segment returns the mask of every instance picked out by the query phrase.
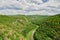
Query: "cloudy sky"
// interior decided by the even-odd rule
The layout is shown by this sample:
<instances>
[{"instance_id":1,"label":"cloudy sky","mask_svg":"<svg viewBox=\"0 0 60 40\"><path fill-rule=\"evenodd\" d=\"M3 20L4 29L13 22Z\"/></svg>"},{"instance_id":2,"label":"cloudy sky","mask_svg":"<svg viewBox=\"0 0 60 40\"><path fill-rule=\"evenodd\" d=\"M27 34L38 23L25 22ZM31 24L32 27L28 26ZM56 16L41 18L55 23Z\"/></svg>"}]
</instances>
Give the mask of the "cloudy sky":
<instances>
[{"instance_id":1,"label":"cloudy sky","mask_svg":"<svg viewBox=\"0 0 60 40\"><path fill-rule=\"evenodd\" d=\"M0 14L11 15L21 14L24 15L50 15L59 14L60 12L60 0L0 0Z\"/></svg>"}]
</instances>

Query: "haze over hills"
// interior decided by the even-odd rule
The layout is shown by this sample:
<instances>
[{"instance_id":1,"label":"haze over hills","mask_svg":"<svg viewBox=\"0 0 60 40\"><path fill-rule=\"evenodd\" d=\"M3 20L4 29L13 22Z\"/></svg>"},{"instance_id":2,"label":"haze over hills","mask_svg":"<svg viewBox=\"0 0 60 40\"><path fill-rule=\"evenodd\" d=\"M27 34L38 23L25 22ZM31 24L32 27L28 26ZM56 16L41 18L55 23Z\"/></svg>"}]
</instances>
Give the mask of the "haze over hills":
<instances>
[{"instance_id":1,"label":"haze over hills","mask_svg":"<svg viewBox=\"0 0 60 40\"><path fill-rule=\"evenodd\" d=\"M0 14L11 15L21 14L26 15L53 15L58 13L59 15L60 11L60 1L58 0L0 0Z\"/></svg>"}]
</instances>

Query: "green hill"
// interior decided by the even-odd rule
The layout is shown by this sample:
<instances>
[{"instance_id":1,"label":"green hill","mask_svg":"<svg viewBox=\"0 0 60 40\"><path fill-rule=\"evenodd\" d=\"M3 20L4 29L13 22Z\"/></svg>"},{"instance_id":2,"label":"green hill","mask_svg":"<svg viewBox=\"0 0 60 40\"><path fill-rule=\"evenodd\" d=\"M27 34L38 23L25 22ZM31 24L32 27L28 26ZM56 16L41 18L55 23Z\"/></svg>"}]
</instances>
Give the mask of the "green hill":
<instances>
[{"instance_id":1,"label":"green hill","mask_svg":"<svg viewBox=\"0 0 60 40\"><path fill-rule=\"evenodd\" d=\"M60 40L60 14L58 15L48 17L45 21L40 24L38 24L39 27L36 31L34 35L34 40Z\"/></svg>"},{"instance_id":2,"label":"green hill","mask_svg":"<svg viewBox=\"0 0 60 40\"><path fill-rule=\"evenodd\" d=\"M30 36L31 36L33 30L37 28L37 25L33 23L38 23L39 24L40 22L43 22L43 20L44 18L47 18L46 16L24 16L24 15L13 15L13 16L0 15L0 40L30 40ZM40 22L39 21L40 21ZM39 23L38 22L39 22Z\"/></svg>"},{"instance_id":3,"label":"green hill","mask_svg":"<svg viewBox=\"0 0 60 40\"><path fill-rule=\"evenodd\" d=\"M41 16L41 15L39 15L37 16L36 14L35 16L31 16L31 15L30 16L27 16L27 15L26 16L25 15L12 15L12 16L11 15L0 15L0 40L30 40L33 39L33 36L34 36L34 40L60 40L59 37L60 37L60 15L55 15L55 16ZM35 30L36 30L36 31ZM35 31L35 32L34 31ZM34 33L33 33L34 32ZM33 34L33 35L32 35Z\"/></svg>"}]
</instances>

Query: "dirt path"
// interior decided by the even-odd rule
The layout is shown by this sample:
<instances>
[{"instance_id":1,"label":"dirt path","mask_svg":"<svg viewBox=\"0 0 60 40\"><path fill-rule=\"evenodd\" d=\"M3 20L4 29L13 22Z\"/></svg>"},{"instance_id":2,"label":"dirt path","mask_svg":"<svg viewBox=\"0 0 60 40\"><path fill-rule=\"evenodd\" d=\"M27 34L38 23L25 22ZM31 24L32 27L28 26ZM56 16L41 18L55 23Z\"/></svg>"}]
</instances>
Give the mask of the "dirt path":
<instances>
[{"instance_id":1,"label":"dirt path","mask_svg":"<svg viewBox=\"0 0 60 40\"><path fill-rule=\"evenodd\" d=\"M36 30L39 26L36 27L36 28L32 30L28 33L26 38L28 39L26 40L34 40L34 38L33 37Z\"/></svg>"},{"instance_id":2,"label":"dirt path","mask_svg":"<svg viewBox=\"0 0 60 40\"><path fill-rule=\"evenodd\" d=\"M34 34L36 30L33 30L33 31L31 35L30 40L34 40L33 37Z\"/></svg>"},{"instance_id":3,"label":"dirt path","mask_svg":"<svg viewBox=\"0 0 60 40\"><path fill-rule=\"evenodd\" d=\"M34 38L33 37L36 30L38 27L37 25L37 28L35 28L32 32L31 37L30 35L30 40L34 40Z\"/></svg>"}]
</instances>

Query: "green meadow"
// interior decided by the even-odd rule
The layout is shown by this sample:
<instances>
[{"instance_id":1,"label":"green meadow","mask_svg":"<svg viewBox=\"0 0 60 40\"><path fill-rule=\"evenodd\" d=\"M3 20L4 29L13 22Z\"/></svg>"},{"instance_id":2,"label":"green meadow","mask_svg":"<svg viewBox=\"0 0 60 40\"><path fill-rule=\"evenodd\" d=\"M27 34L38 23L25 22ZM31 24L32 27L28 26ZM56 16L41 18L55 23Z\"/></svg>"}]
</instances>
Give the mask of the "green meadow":
<instances>
[{"instance_id":1,"label":"green meadow","mask_svg":"<svg viewBox=\"0 0 60 40\"><path fill-rule=\"evenodd\" d=\"M48 16L36 15L33 16L31 15L27 16L29 15L0 15L0 40L60 40L59 36L60 38L60 14L57 15L52 16Z\"/></svg>"}]
</instances>

